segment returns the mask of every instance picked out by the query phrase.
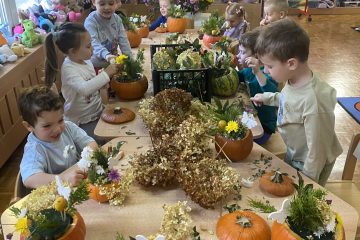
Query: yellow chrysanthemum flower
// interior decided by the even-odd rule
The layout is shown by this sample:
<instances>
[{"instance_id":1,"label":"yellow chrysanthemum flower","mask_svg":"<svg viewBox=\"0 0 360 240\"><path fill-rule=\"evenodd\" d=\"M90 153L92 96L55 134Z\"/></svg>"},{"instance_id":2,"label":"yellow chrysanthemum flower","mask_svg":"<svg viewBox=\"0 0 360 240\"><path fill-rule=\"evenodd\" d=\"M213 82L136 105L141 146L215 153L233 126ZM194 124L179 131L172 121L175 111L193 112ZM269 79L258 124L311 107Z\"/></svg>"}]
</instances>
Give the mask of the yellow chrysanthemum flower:
<instances>
[{"instance_id":1,"label":"yellow chrysanthemum flower","mask_svg":"<svg viewBox=\"0 0 360 240\"><path fill-rule=\"evenodd\" d=\"M128 56L121 54L123 55L121 55L117 57L116 58L115 62L117 63L115 64L123 64L124 62L128 57Z\"/></svg>"},{"instance_id":2,"label":"yellow chrysanthemum flower","mask_svg":"<svg viewBox=\"0 0 360 240\"><path fill-rule=\"evenodd\" d=\"M67 206L67 202L65 198L62 196L59 197L55 200L54 205L55 210L60 212L65 210Z\"/></svg>"},{"instance_id":3,"label":"yellow chrysanthemum flower","mask_svg":"<svg viewBox=\"0 0 360 240\"><path fill-rule=\"evenodd\" d=\"M236 132L234 133L238 132L239 127L237 122L235 121L229 121L226 127L225 128L226 131L229 135L232 132Z\"/></svg>"},{"instance_id":4,"label":"yellow chrysanthemum flower","mask_svg":"<svg viewBox=\"0 0 360 240\"><path fill-rule=\"evenodd\" d=\"M29 221L26 216L22 218L18 219L17 223L15 225L15 231L21 232L20 233L21 235L26 237L30 235L29 226L28 227Z\"/></svg>"}]
</instances>

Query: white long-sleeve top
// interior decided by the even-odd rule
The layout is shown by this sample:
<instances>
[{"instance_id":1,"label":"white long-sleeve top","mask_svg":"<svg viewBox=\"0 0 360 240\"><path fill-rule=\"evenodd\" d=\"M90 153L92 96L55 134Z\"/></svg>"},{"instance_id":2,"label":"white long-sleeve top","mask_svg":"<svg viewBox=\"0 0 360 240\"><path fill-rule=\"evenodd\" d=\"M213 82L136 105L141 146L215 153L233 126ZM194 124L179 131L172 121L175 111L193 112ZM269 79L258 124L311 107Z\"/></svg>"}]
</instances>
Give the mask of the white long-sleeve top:
<instances>
[{"instance_id":1,"label":"white long-sleeve top","mask_svg":"<svg viewBox=\"0 0 360 240\"><path fill-rule=\"evenodd\" d=\"M336 90L324 82L319 80L315 75L311 80L304 85L296 87L292 86L287 83L280 93L264 93L264 105L279 106L278 110L277 127L287 147L287 152L285 160L288 162L297 161L304 163L304 173L315 181L319 181L319 176L325 165L334 162L338 156L342 153L342 149L335 132L335 118L334 111L336 103Z\"/></svg>"},{"instance_id":2,"label":"white long-sleeve top","mask_svg":"<svg viewBox=\"0 0 360 240\"><path fill-rule=\"evenodd\" d=\"M86 60L84 65L72 61L67 57L65 59L61 69L61 77L62 85L61 89L64 99L65 99L64 110L65 119L73 122L78 125L87 123L98 119L103 109L103 104L102 104L99 90L111 80L105 71L103 71L97 75L96 74L93 65L90 60Z\"/></svg>"}]
</instances>

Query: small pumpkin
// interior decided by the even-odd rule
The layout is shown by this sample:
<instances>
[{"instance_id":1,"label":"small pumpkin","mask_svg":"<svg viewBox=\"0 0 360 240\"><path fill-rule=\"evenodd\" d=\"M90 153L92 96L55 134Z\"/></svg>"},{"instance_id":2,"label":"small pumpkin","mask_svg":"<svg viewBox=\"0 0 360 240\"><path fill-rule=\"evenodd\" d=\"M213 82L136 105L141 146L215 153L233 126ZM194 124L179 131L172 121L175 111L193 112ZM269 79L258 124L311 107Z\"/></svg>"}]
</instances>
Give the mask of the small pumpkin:
<instances>
[{"instance_id":1,"label":"small pumpkin","mask_svg":"<svg viewBox=\"0 0 360 240\"><path fill-rule=\"evenodd\" d=\"M139 46L141 43L142 38L138 31L138 30L134 31L127 31L126 34L127 32L127 37L129 41L131 48L135 48Z\"/></svg>"},{"instance_id":2,"label":"small pumpkin","mask_svg":"<svg viewBox=\"0 0 360 240\"><path fill-rule=\"evenodd\" d=\"M103 111L101 115L101 119L106 122L110 123L117 124L123 123L131 121L135 118L135 113L132 111L126 108L114 107L110 108L108 108Z\"/></svg>"},{"instance_id":3,"label":"small pumpkin","mask_svg":"<svg viewBox=\"0 0 360 240\"><path fill-rule=\"evenodd\" d=\"M160 26L156 28L155 31L155 32L160 33L166 33L167 32L167 28L163 26Z\"/></svg>"},{"instance_id":4,"label":"small pumpkin","mask_svg":"<svg viewBox=\"0 0 360 240\"><path fill-rule=\"evenodd\" d=\"M290 178L285 174L278 171L273 171L271 172L266 173L260 178L259 183L259 185L262 190L266 192L279 197L283 197L291 195L294 191L293 180Z\"/></svg>"},{"instance_id":5,"label":"small pumpkin","mask_svg":"<svg viewBox=\"0 0 360 240\"><path fill-rule=\"evenodd\" d=\"M223 36L214 36L206 34L204 34L202 39L203 41L203 43L206 47L211 49L213 47L211 46L218 42L219 42L222 37Z\"/></svg>"},{"instance_id":6,"label":"small pumpkin","mask_svg":"<svg viewBox=\"0 0 360 240\"><path fill-rule=\"evenodd\" d=\"M271 235L270 228L264 219L255 213L250 211L242 211L238 210L227 214L223 216L218 220L216 228L216 234L219 240L271 240Z\"/></svg>"},{"instance_id":7,"label":"small pumpkin","mask_svg":"<svg viewBox=\"0 0 360 240\"><path fill-rule=\"evenodd\" d=\"M130 82L119 82L116 80L111 79L110 84L111 88L115 91L119 99L130 100L134 100L139 99L143 97L148 88L148 81L145 75L142 75L141 78Z\"/></svg>"},{"instance_id":8,"label":"small pumpkin","mask_svg":"<svg viewBox=\"0 0 360 240\"><path fill-rule=\"evenodd\" d=\"M149 27L146 25L138 29L138 31L141 37L143 38L147 38L149 34Z\"/></svg>"},{"instance_id":9,"label":"small pumpkin","mask_svg":"<svg viewBox=\"0 0 360 240\"><path fill-rule=\"evenodd\" d=\"M177 33L182 33L184 32L186 28L187 22L186 18L178 18L168 17L167 20L167 30L172 33L179 32Z\"/></svg>"}]
</instances>

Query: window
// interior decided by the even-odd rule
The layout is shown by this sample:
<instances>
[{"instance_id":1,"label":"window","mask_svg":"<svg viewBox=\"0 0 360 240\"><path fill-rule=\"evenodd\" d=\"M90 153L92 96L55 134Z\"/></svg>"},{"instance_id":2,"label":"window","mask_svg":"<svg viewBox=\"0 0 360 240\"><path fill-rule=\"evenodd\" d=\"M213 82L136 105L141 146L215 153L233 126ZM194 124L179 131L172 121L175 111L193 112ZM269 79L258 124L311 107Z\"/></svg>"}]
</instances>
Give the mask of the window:
<instances>
[{"instance_id":1,"label":"window","mask_svg":"<svg viewBox=\"0 0 360 240\"><path fill-rule=\"evenodd\" d=\"M1 23L6 23L10 26L13 26L19 22L19 20L17 14L16 5L14 0L0 0L0 11Z\"/></svg>"}]
</instances>

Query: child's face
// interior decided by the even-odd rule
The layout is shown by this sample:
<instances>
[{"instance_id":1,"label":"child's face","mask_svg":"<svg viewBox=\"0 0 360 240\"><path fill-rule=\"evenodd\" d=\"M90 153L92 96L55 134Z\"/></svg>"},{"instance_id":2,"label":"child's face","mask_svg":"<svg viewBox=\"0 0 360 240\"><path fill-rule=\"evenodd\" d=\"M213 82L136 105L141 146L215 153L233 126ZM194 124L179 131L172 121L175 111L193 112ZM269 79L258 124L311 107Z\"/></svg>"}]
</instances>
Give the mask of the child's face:
<instances>
[{"instance_id":1,"label":"child's face","mask_svg":"<svg viewBox=\"0 0 360 240\"><path fill-rule=\"evenodd\" d=\"M228 26L231 28L235 27L240 24L243 20L243 17L235 16L237 17L233 17L226 19L228 23Z\"/></svg>"},{"instance_id":2,"label":"child's face","mask_svg":"<svg viewBox=\"0 0 360 240\"><path fill-rule=\"evenodd\" d=\"M247 67L246 62L245 64L245 60L248 56L249 57L253 55L251 50L248 48L247 48L240 44L239 47L239 52L237 56L238 60L238 62L244 66L245 67Z\"/></svg>"},{"instance_id":3,"label":"child's face","mask_svg":"<svg viewBox=\"0 0 360 240\"><path fill-rule=\"evenodd\" d=\"M264 64L264 72L270 74L271 78L280 83L281 82L286 82L291 76L290 70L287 62L282 62L278 60L273 58L270 54L266 54L260 57L259 56L260 61Z\"/></svg>"},{"instance_id":4,"label":"child's face","mask_svg":"<svg viewBox=\"0 0 360 240\"><path fill-rule=\"evenodd\" d=\"M56 111L45 111L41 112L39 118L38 116L37 121L34 126L32 126L26 122L24 121L23 123L27 130L31 132L40 140L45 142L49 142L51 143L59 141L60 137L63 132L65 127L63 115L63 109L60 109Z\"/></svg>"},{"instance_id":5,"label":"child's face","mask_svg":"<svg viewBox=\"0 0 360 240\"><path fill-rule=\"evenodd\" d=\"M166 0L160 0L159 3L160 8L160 12L162 16L167 16L168 12L168 10L170 7L170 2Z\"/></svg>"},{"instance_id":6,"label":"child's face","mask_svg":"<svg viewBox=\"0 0 360 240\"><path fill-rule=\"evenodd\" d=\"M83 32L85 33L81 33L80 38L80 47L71 51L69 51L69 56L73 61L80 62L90 59L92 55L93 51L93 49L91 43L91 38L89 33L87 32Z\"/></svg>"},{"instance_id":7,"label":"child's face","mask_svg":"<svg viewBox=\"0 0 360 240\"><path fill-rule=\"evenodd\" d=\"M117 0L92 0L93 4L96 8L96 10L100 16L104 17L102 18L110 19L113 13L115 12L119 5L118 6Z\"/></svg>"},{"instance_id":8,"label":"child's face","mask_svg":"<svg viewBox=\"0 0 360 240\"><path fill-rule=\"evenodd\" d=\"M267 25L269 23L271 23L277 21L285 17L286 15L284 11L277 11L272 8L274 7L268 6L266 7L264 7L264 13Z\"/></svg>"}]
</instances>

